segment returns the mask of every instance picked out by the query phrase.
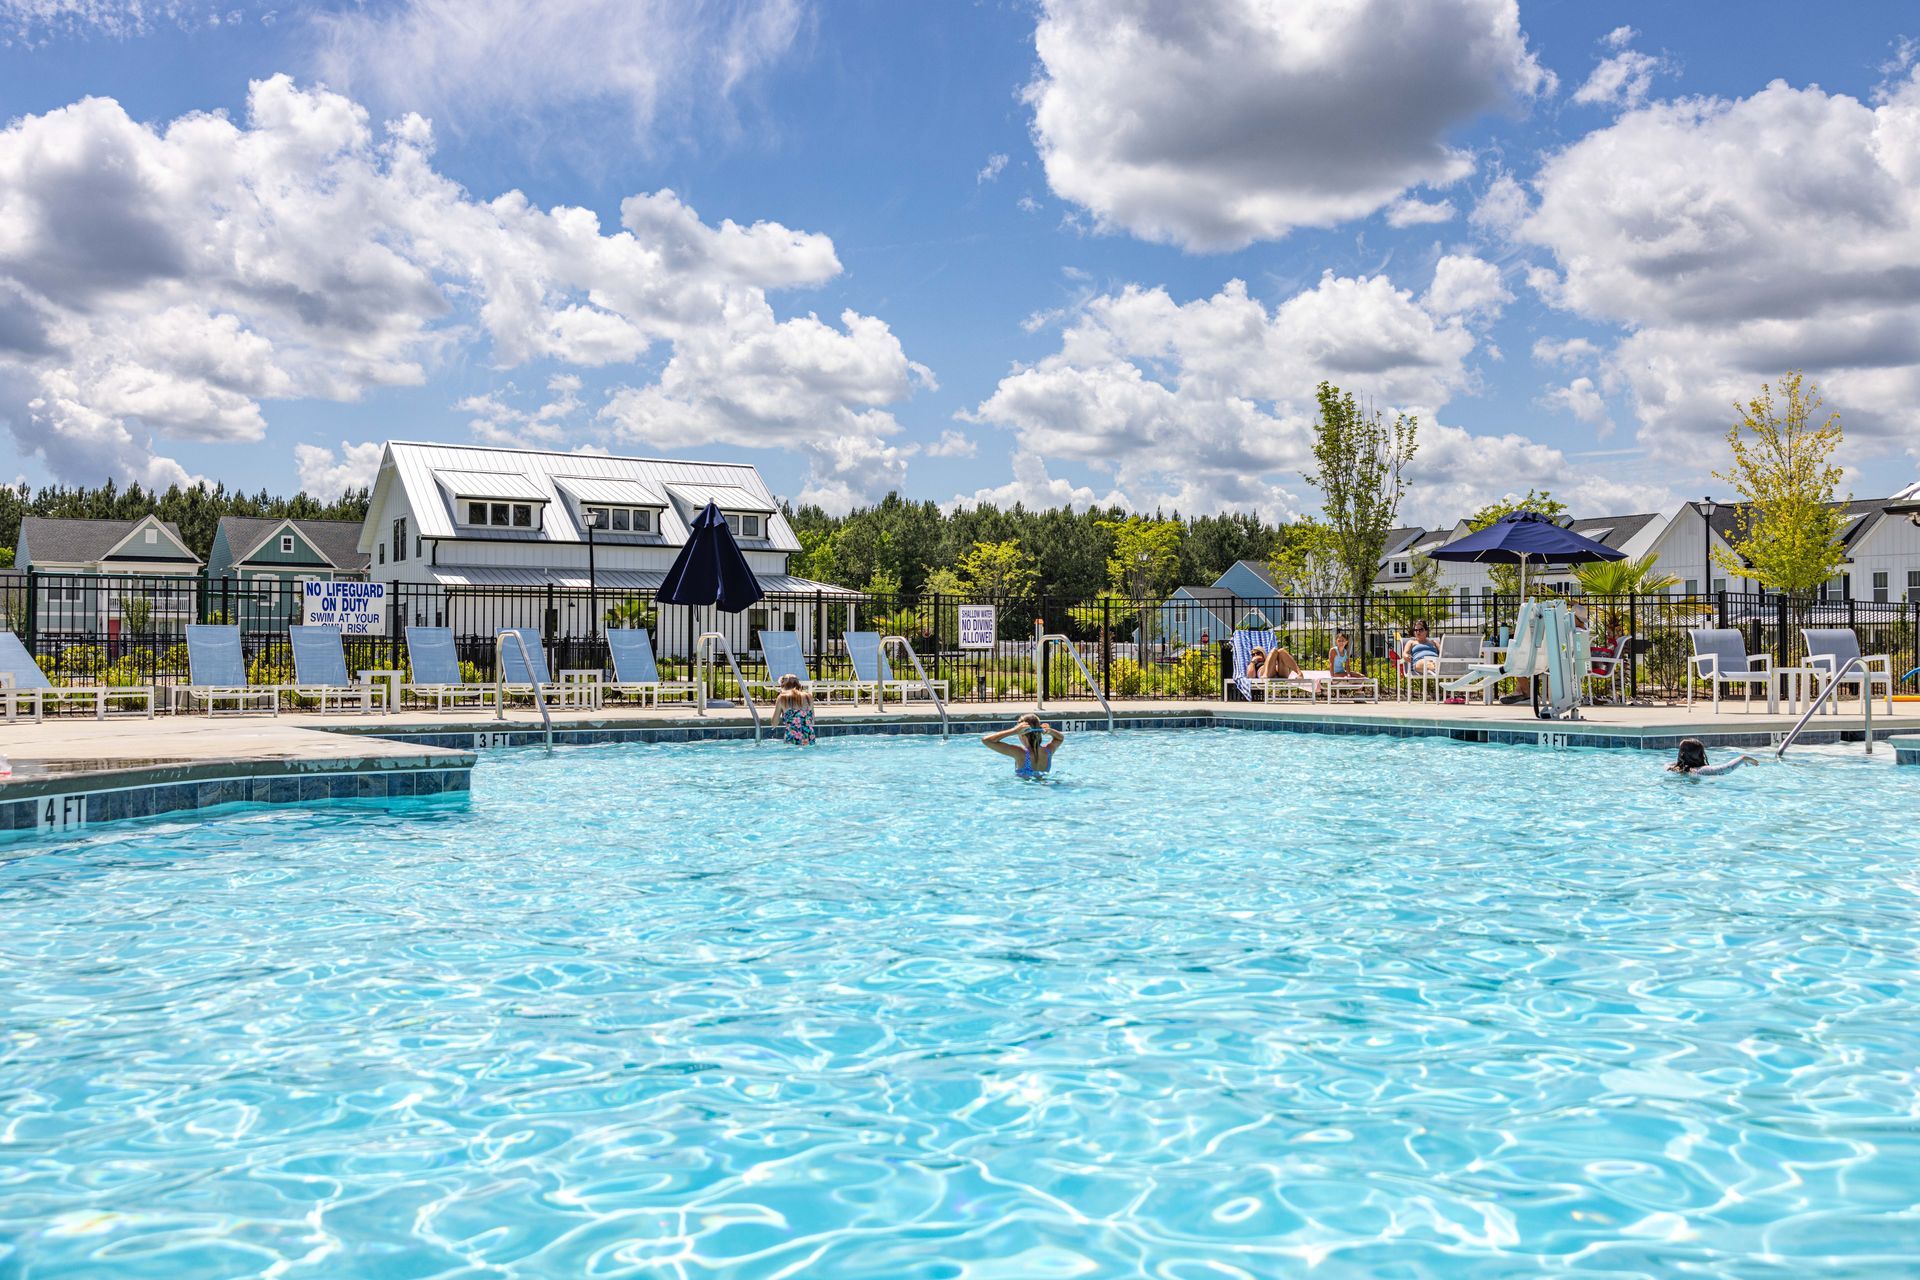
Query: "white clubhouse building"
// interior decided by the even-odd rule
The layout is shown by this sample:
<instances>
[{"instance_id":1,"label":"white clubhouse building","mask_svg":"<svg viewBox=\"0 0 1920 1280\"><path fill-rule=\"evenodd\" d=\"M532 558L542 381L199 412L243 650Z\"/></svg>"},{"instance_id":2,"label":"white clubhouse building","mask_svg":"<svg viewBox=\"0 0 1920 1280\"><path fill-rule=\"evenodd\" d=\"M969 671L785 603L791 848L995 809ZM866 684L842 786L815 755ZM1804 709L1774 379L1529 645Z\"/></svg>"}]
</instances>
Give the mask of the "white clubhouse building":
<instances>
[{"instance_id":1,"label":"white clubhouse building","mask_svg":"<svg viewBox=\"0 0 1920 1280\"><path fill-rule=\"evenodd\" d=\"M741 463L695 462L394 441L384 449L359 547L373 558L368 572L375 581L400 583L404 625L449 625L460 635L489 635L496 626L544 627L556 636L586 636L594 629L592 611L658 588L688 536L689 524L710 501L719 507L770 600L744 614L713 619L739 649L761 628L797 630L810 645L815 600L855 596L842 588L792 576L786 566L801 545L757 468ZM685 609L663 607L656 621L656 642L664 652L684 653L692 620ZM605 597L591 603L582 595L591 588Z\"/></svg>"}]
</instances>

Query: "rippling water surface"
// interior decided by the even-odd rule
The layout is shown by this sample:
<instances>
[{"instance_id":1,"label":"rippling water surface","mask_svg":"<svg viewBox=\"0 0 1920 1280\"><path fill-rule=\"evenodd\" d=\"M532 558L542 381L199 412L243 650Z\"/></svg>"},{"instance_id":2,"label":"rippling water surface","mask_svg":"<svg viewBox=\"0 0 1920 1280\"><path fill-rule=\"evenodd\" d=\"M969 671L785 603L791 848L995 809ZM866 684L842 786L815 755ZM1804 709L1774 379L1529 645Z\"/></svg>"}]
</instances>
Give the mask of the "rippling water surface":
<instances>
[{"instance_id":1,"label":"rippling water surface","mask_svg":"<svg viewBox=\"0 0 1920 1280\"><path fill-rule=\"evenodd\" d=\"M1160 1277L1377 1276L1898 1276L1920 1267L1920 957L1914 817L1920 774L1826 753L1705 783L1663 779L1654 756L1218 731L1079 736L1062 751L1058 782L1030 786L972 742L839 738L812 752L730 745L596 748L488 756L468 806L261 812L92 835L0 859L0 1276L491 1276Z\"/></svg>"}]
</instances>

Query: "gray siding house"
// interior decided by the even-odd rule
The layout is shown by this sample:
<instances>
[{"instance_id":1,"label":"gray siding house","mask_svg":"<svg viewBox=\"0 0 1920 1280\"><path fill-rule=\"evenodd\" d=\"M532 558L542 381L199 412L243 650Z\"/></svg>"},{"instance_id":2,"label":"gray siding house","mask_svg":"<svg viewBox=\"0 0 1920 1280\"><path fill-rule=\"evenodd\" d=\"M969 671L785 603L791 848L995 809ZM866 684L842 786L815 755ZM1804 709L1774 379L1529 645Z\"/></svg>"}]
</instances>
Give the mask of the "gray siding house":
<instances>
[{"instance_id":1,"label":"gray siding house","mask_svg":"<svg viewBox=\"0 0 1920 1280\"><path fill-rule=\"evenodd\" d=\"M219 520L206 567L215 610L237 622L254 625L292 618L299 606L299 582L304 579L366 581L371 556L358 548L362 527L359 522L228 516Z\"/></svg>"},{"instance_id":2,"label":"gray siding house","mask_svg":"<svg viewBox=\"0 0 1920 1280\"><path fill-rule=\"evenodd\" d=\"M134 520L100 520L27 517L22 520L16 549L15 568L42 576L36 595L35 631L41 636L75 633L116 637L127 631L176 630L193 618L195 587L202 565L177 526L151 515Z\"/></svg>"}]
</instances>

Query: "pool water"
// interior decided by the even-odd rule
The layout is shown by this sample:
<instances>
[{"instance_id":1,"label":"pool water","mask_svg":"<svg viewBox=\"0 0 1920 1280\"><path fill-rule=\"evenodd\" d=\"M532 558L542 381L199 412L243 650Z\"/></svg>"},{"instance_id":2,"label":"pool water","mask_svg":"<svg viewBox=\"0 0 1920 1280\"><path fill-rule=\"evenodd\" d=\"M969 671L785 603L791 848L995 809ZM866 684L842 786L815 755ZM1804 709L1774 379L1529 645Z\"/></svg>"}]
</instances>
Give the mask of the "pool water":
<instances>
[{"instance_id":1,"label":"pool water","mask_svg":"<svg viewBox=\"0 0 1920 1280\"><path fill-rule=\"evenodd\" d=\"M839 738L811 751L729 744L502 752L482 760L469 804L238 812L210 821L123 828L9 853L0 876L0 1276L497 1276L1164 1277L1373 1276L1888 1276L1920 1266L1920 940L1912 773L1829 751L1707 782L1666 779L1655 755L1224 731L1077 734L1061 752L1056 782L1028 785L971 740Z\"/></svg>"}]
</instances>

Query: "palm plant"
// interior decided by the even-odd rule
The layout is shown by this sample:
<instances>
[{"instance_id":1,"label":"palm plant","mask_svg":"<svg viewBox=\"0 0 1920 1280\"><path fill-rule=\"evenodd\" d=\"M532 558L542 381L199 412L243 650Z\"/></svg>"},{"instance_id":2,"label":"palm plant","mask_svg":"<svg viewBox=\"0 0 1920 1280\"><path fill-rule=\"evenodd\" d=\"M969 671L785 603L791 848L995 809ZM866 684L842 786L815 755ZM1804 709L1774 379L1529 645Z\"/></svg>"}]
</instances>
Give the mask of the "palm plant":
<instances>
[{"instance_id":1,"label":"palm plant","mask_svg":"<svg viewBox=\"0 0 1920 1280\"><path fill-rule=\"evenodd\" d=\"M1583 594L1591 599L1596 621L1607 634L1616 634L1624 629L1625 600L1631 596L1664 594L1679 581L1675 576L1657 570L1658 555L1651 553L1641 558L1591 562L1574 567L1574 576Z\"/></svg>"}]
</instances>

